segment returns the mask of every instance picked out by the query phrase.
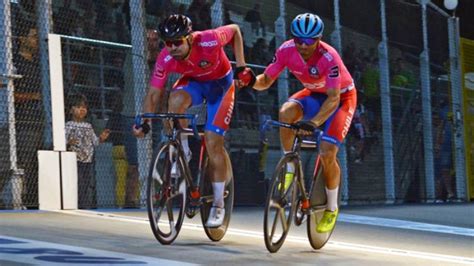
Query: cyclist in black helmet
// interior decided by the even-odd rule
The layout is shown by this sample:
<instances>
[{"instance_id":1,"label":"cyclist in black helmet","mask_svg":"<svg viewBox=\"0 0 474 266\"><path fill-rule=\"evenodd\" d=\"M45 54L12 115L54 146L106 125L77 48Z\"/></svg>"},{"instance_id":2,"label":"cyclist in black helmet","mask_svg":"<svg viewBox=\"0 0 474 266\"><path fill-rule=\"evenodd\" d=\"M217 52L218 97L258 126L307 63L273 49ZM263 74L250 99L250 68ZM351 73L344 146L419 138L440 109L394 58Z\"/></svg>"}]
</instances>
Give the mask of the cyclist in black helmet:
<instances>
[{"instance_id":1,"label":"cyclist in black helmet","mask_svg":"<svg viewBox=\"0 0 474 266\"><path fill-rule=\"evenodd\" d=\"M232 44L236 60L237 70L235 74L244 79L254 78L246 66L243 50L242 36L238 25L232 24L209 30L192 32L192 21L184 15L175 14L168 17L160 24L158 30L165 47L158 56L152 75L148 92L144 100L144 112L156 112L164 95L164 89L169 73L178 73L182 75L174 85L169 100L169 112L178 113L183 113L191 106L201 104L206 98L207 106L207 122L205 126L205 139L211 167L213 171L211 175L214 195L214 200L206 226L211 227L218 227L222 224L224 216L224 194L225 182L231 178L231 163L228 155L224 147L224 135L229 128L234 106L234 74L229 60L225 54L223 47L228 44ZM185 153L189 154L188 138L184 135L181 140ZM142 128L134 128L134 134L138 137L142 137L145 133Z\"/></svg>"}]
</instances>

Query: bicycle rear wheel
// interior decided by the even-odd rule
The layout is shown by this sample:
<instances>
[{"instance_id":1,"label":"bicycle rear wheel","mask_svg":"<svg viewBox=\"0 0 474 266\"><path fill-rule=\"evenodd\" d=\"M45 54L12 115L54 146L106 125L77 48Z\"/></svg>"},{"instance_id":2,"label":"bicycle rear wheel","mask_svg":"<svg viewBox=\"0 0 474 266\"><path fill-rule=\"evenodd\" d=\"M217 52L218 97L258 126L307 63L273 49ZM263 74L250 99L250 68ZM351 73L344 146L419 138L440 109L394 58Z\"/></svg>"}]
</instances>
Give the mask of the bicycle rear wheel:
<instances>
[{"instance_id":1,"label":"bicycle rear wheel","mask_svg":"<svg viewBox=\"0 0 474 266\"><path fill-rule=\"evenodd\" d=\"M295 186L295 181L298 177L298 172L294 177L293 181L289 187L285 190L285 182L286 166L288 162L293 161L295 164L295 169L299 169L299 162L295 157L286 155L278 163L271 181L267 197L264 215L264 238L266 247L269 252L273 253L278 251L282 245L289 231L294 214L295 216L296 204L297 186Z\"/></svg>"},{"instance_id":2,"label":"bicycle rear wheel","mask_svg":"<svg viewBox=\"0 0 474 266\"><path fill-rule=\"evenodd\" d=\"M167 143L162 146L152 162L147 184L147 209L151 228L157 240L162 244L170 244L175 240L179 233L184 219L185 212L187 183L184 174L183 159L178 156L176 152L170 152L170 148L174 145L174 150L177 151L176 144ZM179 171L178 175L171 176L172 161L177 161Z\"/></svg>"},{"instance_id":3,"label":"bicycle rear wheel","mask_svg":"<svg viewBox=\"0 0 474 266\"><path fill-rule=\"evenodd\" d=\"M201 220L206 234L210 240L215 241L220 241L224 237L227 230L229 226L231 215L233 210L234 198L234 187L233 176L231 176L231 180L227 183L224 192L225 215L222 225L216 228L210 228L205 226L207 219L208 219L213 200L213 194L212 183L208 171L208 159L206 155L205 161L206 160L204 169L203 174L200 181L201 194L204 201L200 208Z\"/></svg>"},{"instance_id":4,"label":"bicycle rear wheel","mask_svg":"<svg viewBox=\"0 0 474 266\"><path fill-rule=\"evenodd\" d=\"M320 164L316 172L316 179L313 184L312 193L310 200L313 209L312 214L308 216L307 223L307 233L310 244L313 249L321 249L327 242L334 231L335 227L330 232L320 233L316 231L316 226L321 220L323 216L326 206L327 201L325 187L325 180L324 175L322 169L322 164ZM341 197L342 181L342 176L339 185L338 206L340 206ZM339 165L339 161L337 161Z\"/></svg>"}]
</instances>

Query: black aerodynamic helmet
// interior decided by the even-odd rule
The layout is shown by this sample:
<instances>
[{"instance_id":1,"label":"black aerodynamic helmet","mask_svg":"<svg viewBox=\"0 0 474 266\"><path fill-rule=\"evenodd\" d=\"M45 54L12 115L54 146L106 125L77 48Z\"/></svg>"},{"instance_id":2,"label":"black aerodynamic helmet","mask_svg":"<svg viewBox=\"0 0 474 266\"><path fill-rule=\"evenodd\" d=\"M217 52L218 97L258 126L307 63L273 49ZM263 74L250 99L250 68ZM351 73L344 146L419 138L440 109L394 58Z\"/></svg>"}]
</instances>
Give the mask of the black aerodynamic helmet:
<instances>
[{"instance_id":1,"label":"black aerodynamic helmet","mask_svg":"<svg viewBox=\"0 0 474 266\"><path fill-rule=\"evenodd\" d=\"M168 17L163 21L162 21L158 27L158 30L162 39L175 39L181 37L186 36L192 32L192 23L189 17L183 15L177 14L173 14Z\"/></svg>"}]
</instances>

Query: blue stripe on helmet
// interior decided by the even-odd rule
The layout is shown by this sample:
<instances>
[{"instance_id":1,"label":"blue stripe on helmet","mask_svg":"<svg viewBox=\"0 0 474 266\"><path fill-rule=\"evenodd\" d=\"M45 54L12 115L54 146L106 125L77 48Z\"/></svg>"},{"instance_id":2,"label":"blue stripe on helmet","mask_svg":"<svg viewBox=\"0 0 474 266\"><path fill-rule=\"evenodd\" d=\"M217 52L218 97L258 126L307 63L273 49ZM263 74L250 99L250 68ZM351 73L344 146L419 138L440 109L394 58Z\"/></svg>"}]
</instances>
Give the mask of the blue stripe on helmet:
<instances>
[{"instance_id":1,"label":"blue stripe on helmet","mask_svg":"<svg viewBox=\"0 0 474 266\"><path fill-rule=\"evenodd\" d=\"M308 20L308 25L307 23L306 31L307 35L310 35L313 31L314 25L317 24L317 20L316 22L313 17L310 16Z\"/></svg>"}]
</instances>

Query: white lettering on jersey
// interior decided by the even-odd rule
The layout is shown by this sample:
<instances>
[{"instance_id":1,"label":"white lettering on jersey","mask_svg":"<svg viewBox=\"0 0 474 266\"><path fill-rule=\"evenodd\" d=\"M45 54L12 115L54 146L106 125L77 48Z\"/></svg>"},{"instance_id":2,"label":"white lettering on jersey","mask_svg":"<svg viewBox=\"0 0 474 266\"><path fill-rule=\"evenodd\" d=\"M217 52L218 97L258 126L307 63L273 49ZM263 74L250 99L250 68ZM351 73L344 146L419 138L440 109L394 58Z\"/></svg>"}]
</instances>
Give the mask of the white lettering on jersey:
<instances>
[{"instance_id":1,"label":"white lettering on jersey","mask_svg":"<svg viewBox=\"0 0 474 266\"><path fill-rule=\"evenodd\" d=\"M355 110L351 108L348 111L348 112L350 115L346 117L345 124L344 122L344 127L342 133L342 137L344 138L347 134L349 130L351 124L352 118L354 114Z\"/></svg>"},{"instance_id":2,"label":"white lettering on jersey","mask_svg":"<svg viewBox=\"0 0 474 266\"><path fill-rule=\"evenodd\" d=\"M198 45L202 47L211 47L219 45L217 44L219 43L215 40L213 41L203 42L199 42Z\"/></svg>"},{"instance_id":3,"label":"white lettering on jersey","mask_svg":"<svg viewBox=\"0 0 474 266\"><path fill-rule=\"evenodd\" d=\"M224 119L224 123L227 125L229 125L231 121L232 115L234 105L234 101L233 99L230 103L229 108L227 111L226 115Z\"/></svg>"},{"instance_id":4,"label":"white lettering on jersey","mask_svg":"<svg viewBox=\"0 0 474 266\"><path fill-rule=\"evenodd\" d=\"M326 52L322 54L324 55L323 56L329 61L332 61L333 59L332 55L330 53Z\"/></svg>"},{"instance_id":5,"label":"white lettering on jersey","mask_svg":"<svg viewBox=\"0 0 474 266\"><path fill-rule=\"evenodd\" d=\"M167 62L173 58L171 57L173 56L169 55L164 58L164 62Z\"/></svg>"},{"instance_id":6,"label":"white lettering on jersey","mask_svg":"<svg viewBox=\"0 0 474 266\"><path fill-rule=\"evenodd\" d=\"M286 43L283 43L285 44L281 45L279 49L282 50L280 49L285 49L290 47L294 47L295 45L294 43L290 42Z\"/></svg>"},{"instance_id":7,"label":"white lettering on jersey","mask_svg":"<svg viewBox=\"0 0 474 266\"><path fill-rule=\"evenodd\" d=\"M325 86L325 82L322 82L318 83L303 83L304 87L310 89L319 89L324 87Z\"/></svg>"}]
</instances>

